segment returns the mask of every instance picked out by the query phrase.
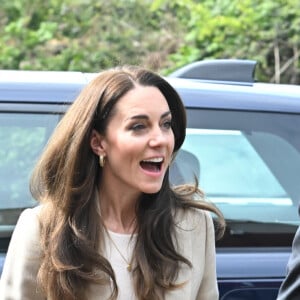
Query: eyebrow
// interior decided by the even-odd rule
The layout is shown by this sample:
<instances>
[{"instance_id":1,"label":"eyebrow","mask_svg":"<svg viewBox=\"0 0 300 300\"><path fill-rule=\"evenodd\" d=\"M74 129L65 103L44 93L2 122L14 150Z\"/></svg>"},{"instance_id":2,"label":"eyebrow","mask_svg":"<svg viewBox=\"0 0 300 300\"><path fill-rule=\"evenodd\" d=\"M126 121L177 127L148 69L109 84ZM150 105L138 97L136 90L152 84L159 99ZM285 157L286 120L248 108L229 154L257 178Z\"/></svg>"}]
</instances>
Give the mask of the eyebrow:
<instances>
[{"instance_id":1,"label":"eyebrow","mask_svg":"<svg viewBox=\"0 0 300 300\"><path fill-rule=\"evenodd\" d=\"M144 114L140 115L135 115L127 119L130 119L128 120L137 119L149 119L149 116ZM164 113L163 113L160 118L161 118L161 119L166 117L167 116L171 114L171 113L172 112L168 111Z\"/></svg>"}]
</instances>

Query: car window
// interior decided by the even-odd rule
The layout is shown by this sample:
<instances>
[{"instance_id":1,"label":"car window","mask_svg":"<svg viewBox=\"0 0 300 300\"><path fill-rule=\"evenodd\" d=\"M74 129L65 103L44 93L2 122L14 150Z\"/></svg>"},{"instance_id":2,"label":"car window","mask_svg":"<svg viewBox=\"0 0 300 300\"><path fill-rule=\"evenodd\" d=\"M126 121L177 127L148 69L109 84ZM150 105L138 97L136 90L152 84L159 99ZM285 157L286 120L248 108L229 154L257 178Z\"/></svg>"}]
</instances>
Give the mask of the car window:
<instances>
[{"instance_id":1,"label":"car window","mask_svg":"<svg viewBox=\"0 0 300 300\"><path fill-rule=\"evenodd\" d=\"M58 121L58 115L44 114L40 114L0 113L0 178L1 182L0 189L0 226L14 225L21 210L27 207L31 207L37 203L32 198L29 191L29 180L33 166L41 152L54 128Z\"/></svg>"},{"instance_id":2,"label":"car window","mask_svg":"<svg viewBox=\"0 0 300 300\"><path fill-rule=\"evenodd\" d=\"M296 114L270 113L262 112L197 109L188 109L188 126L185 140L182 149L171 168L171 182L175 184L195 182L195 175L199 180L199 185L204 191L208 200L216 204L224 213L231 235L255 234L262 233L282 234L286 232L292 236L299 224L298 207L300 195L300 116ZM283 239L274 238L273 244L282 245ZM285 242L290 247L290 238ZM263 246L270 242L264 241Z\"/></svg>"},{"instance_id":3,"label":"car window","mask_svg":"<svg viewBox=\"0 0 300 300\"><path fill-rule=\"evenodd\" d=\"M212 201L216 203L237 204L235 203L246 204L267 203L277 205L292 205L292 201L273 173L247 138L247 134L237 130L193 129L189 128L187 131L187 138L182 148L195 154L201 161L201 172L199 176L200 185ZM277 139L267 132L262 139L262 143L269 143L268 139ZM278 138L278 144L287 142L285 140Z\"/></svg>"}]
</instances>

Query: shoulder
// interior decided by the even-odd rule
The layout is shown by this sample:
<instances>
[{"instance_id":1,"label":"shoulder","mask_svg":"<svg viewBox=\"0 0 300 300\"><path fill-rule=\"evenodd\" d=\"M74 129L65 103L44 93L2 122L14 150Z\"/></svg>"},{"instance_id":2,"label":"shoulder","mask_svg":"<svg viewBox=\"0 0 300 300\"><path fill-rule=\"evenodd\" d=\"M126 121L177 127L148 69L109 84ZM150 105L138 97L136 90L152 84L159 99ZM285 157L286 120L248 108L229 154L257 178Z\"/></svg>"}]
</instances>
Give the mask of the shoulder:
<instances>
[{"instance_id":1,"label":"shoulder","mask_svg":"<svg viewBox=\"0 0 300 300\"><path fill-rule=\"evenodd\" d=\"M25 209L20 215L14 230L13 235L14 238L18 237L18 239L28 243L33 242L38 238L39 234L39 223L40 225L39 218L41 208L42 207L38 206L37 207Z\"/></svg>"},{"instance_id":2,"label":"shoulder","mask_svg":"<svg viewBox=\"0 0 300 300\"><path fill-rule=\"evenodd\" d=\"M20 216L13 232L8 251L10 255L17 256L21 259L21 256L25 262L25 257L30 258L38 257L40 253L40 224L39 217L40 207L36 207L34 208L30 208L26 209L22 212Z\"/></svg>"},{"instance_id":3,"label":"shoulder","mask_svg":"<svg viewBox=\"0 0 300 300\"><path fill-rule=\"evenodd\" d=\"M187 230L197 230L202 229L213 226L213 224L212 217L210 212L202 209L190 208L186 209L176 209L174 217L175 225L180 228Z\"/></svg>"},{"instance_id":4,"label":"shoulder","mask_svg":"<svg viewBox=\"0 0 300 300\"><path fill-rule=\"evenodd\" d=\"M43 205L38 205L36 206L31 208L27 208L21 213L20 218L25 218L34 216L37 217L39 216L42 209Z\"/></svg>"},{"instance_id":5,"label":"shoulder","mask_svg":"<svg viewBox=\"0 0 300 300\"><path fill-rule=\"evenodd\" d=\"M180 210L175 215L176 224L175 222L175 233L174 240L179 252L190 261L193 266L193 270L200 278L203 276L206 265L214 266L215 260L215 238L214 227L211 212L201 209L188 208L190 209Z\"/></svg>"},{"instance_id":6,"label":"shoulder","mask_svg":"<svg viewBox=\"0 0 300 300\"><path fill-rule=\"evenodd\" d=\"M29 227L35 226L39 218L39 216L41 212L42 207L40 205L35 207L25 209L20 215L17 224L19 226L21 222L21 224L31 226Z\"/></svg>"}]
</instances>

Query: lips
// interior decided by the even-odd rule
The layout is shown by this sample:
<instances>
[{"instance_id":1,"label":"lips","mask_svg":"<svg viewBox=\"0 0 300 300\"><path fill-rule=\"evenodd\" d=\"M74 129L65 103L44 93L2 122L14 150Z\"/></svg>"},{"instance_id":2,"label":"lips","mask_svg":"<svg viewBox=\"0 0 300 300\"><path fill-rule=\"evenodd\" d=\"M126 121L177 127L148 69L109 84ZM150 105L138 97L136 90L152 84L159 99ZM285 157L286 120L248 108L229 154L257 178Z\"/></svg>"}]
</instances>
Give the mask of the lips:
<instances>
[{"instance_id":1,"label":"lips","mask_svg":"<svg viewBox=\"0 0 300 300\"><path fill-rule=\"evenodd\" d=\"M157 157L153 158L147 159L141 161L140 164L142 168L143 169L149 172L160 172L162 165L163 161L164 161L163 157Z\"/></svg>"}]
</instances>

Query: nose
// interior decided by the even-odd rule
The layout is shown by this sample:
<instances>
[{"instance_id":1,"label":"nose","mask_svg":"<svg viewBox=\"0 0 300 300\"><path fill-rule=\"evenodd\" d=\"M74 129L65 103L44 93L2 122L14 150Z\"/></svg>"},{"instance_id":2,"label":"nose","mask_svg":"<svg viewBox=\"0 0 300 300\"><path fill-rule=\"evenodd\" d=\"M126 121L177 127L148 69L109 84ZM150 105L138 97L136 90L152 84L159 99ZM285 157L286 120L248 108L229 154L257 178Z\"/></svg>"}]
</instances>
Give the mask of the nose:
<instances>
[{"instance_id":1,"label":"nose","mask_svg":"<svg viewBox=\"0 0 300 300\"><path fill-rule=\"evenodd\" d=\"M157 147L162 146L166 144L168 139L167 138L166 133L164 133L162 129L159 127L152 130L151 135L149 139L149 146L152 147Z\"/></svg>"}]
</instances>

